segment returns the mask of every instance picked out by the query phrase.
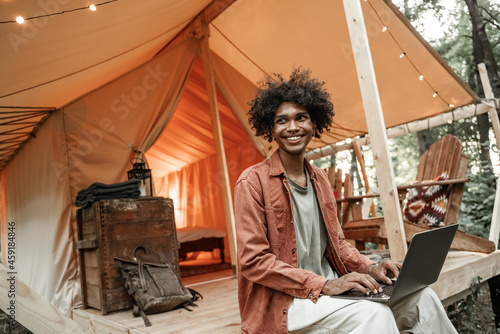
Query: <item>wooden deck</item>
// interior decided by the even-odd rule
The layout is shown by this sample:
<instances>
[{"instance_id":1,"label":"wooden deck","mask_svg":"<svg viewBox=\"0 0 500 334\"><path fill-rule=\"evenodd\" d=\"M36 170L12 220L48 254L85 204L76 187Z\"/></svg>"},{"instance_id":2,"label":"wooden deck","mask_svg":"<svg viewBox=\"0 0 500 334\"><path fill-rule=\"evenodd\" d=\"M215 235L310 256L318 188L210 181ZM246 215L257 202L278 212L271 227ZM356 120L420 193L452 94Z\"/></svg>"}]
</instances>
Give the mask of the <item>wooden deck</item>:
<instances>
[{"instance_id":1,"label":"wooden deck","mask_svg":"<svg viewBox=\"0 0 500 334\"><path fill-rule=\"evenodd\" d=\"M183 309L149 316L152 326L145 327L142 318L133 318L131 309L102 316L98 310L88 309L78 309L73 311L73 319L84 329L90 333L137 334L192 333L215 333L219 334L232 333L240 333L240 320L237 299L237 280L233 278L231 269L212 273L184 278L182 283L197 290L204 296L203 300L197 302L198 306L190 312ZM500 274L500 250L493 253L487 254L457 251L450 251L438 281L431 286L446 306L465 295L473 278L479 276L485 281Z\"/></svg>"},{"instance_id":2,"label":"wooden deck","mask_svg":"<svg viewBox=\"0 0 500 334\"><path fill-rule=\"evenodd\" d=\"M103 334L145 334L184 333L209 333L226 334L240 333L240 319L237 298L237 281L233 276L232 269L205 274L186 277L182 279L184 285L192 288L203 294L203 300L197 301L198 307L194 307L191 312L181 309L159 314L149 315L148 317L153 326L146 327L141 317L133 317L131 309L102 316L98 310L90 309L77 309L73 311L73 319L84 329L90 333Z\"/></svg>"}]
</instances>

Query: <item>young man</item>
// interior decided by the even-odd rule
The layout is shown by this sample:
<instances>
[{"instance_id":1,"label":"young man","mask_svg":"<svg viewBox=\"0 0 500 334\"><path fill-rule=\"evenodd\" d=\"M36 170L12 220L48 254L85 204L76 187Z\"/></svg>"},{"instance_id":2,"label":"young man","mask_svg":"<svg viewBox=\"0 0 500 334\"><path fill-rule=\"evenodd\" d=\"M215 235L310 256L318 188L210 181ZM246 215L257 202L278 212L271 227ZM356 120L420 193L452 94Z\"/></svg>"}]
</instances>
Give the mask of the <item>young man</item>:
<instances>
[{"instance_id":1,"label":"young man","mask_svg":"<svg viewBox=\"0 0 500 334\"><path fill-rule=\"evenodd\" d=\"M366 293L379 291L378 280L391 284L390 275L398 276L400 264L389 260L377 264L362 255L344 239L336 214L336 203L326 175L322 170L305 161L305 150L312 137L317 137L332 124L333 108L329 95L318 80L310 78L310 72L295 69L287 82L280 76L266 79L254 100L250 102L250 122L258 135L277 142L279 148L270 158L245 170L237 182L235 189L235 212L239 270L239 302L243 333L397 333L401 332L422 333L456 333L435 293L428 287L402 300L386 304L373 302L330 298L351 289L357 289Z\"/></svg>"}]
</instances>

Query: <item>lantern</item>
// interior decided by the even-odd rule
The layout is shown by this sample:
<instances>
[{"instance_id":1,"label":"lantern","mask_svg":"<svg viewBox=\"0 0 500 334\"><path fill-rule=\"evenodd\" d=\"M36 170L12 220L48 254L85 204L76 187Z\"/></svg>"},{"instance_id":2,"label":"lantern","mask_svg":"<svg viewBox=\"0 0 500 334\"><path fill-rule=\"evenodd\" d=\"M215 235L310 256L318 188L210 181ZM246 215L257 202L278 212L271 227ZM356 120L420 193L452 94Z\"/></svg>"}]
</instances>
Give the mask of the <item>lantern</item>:
<instances>
[{"instance_id":1,"label":"lantern","mask_svg":"<svg viewBox=\"0 0 500 334\"><path fill-rule=\"evenodd\" d=\"M152 196L152 191L153 187L152 184L151 169L147 169L143 160L137 158L131 160L137 160L141 162L131 162L134 168L128 171L127 170L128 180L134 178L142 181L140 188L141 196ZM147 183L149 183L149 190L146 186ZM149 179L149 182L146 181Z\"/></svg>"}]
</instances>

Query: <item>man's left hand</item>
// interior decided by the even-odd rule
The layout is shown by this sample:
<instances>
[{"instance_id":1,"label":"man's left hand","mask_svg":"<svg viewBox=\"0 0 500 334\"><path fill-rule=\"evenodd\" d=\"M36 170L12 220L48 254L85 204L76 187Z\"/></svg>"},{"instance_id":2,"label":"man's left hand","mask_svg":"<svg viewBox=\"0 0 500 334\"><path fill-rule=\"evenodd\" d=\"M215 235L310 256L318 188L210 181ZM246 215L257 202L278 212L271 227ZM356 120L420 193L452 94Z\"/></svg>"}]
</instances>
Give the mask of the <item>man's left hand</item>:
<instances>
[{"instance_id":1,"label":"man's left hand","mask_svg":"<svg viewBox=\"0 0 500 334\"><path fill-rule=\"evenodd\" d=\"M399 271L401 268L402 263L390 260L386 260L384 261L368 267L367 272L370 276L372 276L375 280L383 282L390 285L392 282L391 277L397 278L399 274Z\"/></svg>"}]
</instances>

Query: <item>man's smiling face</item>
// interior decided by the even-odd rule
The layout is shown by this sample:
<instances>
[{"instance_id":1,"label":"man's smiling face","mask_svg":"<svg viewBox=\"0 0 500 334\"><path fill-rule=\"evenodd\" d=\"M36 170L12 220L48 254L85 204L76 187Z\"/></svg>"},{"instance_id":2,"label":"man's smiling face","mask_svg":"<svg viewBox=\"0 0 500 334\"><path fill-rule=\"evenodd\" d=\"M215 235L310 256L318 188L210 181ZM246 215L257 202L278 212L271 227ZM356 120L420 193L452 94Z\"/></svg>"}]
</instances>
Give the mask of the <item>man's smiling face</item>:
<instances>
[{"instance_id":1,"label":"man's smiling face","mask_svg":"<svg viewBox=\"0 0 500 334\"><path fill-rule=\"evenodd\" d=\"M291 155L301 155L305 153L306 147L312 138L315 128L308 111L304 108L297 104L292 102L283 102L278 108L275 114L272 132L272 136L277 142L282 152Z\"/></svg>"}]
</instances>

